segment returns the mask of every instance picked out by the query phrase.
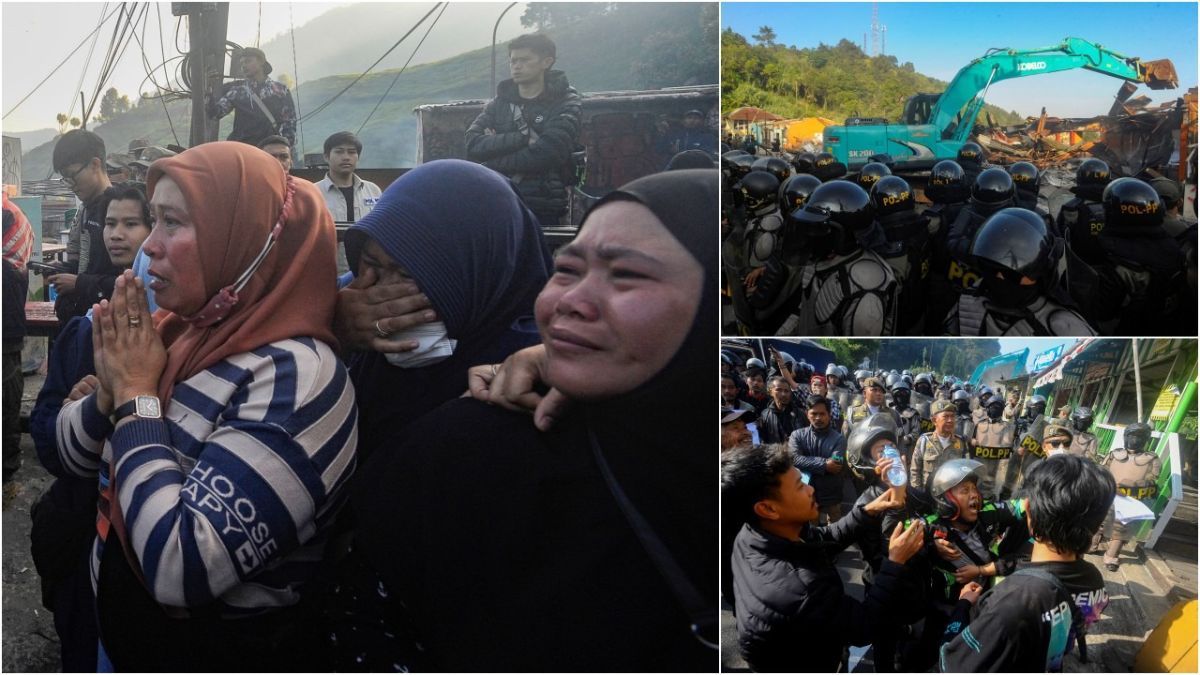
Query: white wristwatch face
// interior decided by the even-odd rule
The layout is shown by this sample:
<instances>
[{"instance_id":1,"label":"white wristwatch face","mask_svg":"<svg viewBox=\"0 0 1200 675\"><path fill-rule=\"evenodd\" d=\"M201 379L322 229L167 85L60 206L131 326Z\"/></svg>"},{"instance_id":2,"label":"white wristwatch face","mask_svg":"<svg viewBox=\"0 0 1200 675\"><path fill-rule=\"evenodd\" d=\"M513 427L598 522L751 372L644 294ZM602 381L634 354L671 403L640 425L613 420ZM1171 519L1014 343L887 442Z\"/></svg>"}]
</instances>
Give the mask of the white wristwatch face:
<instances>
[{"instance_id":1,"label":"white wristwatch face","mask_svg":"<svg viewBox=\"0 0 1200 675\"><path fill-rule=\"evenodd\" d=\"M162 417L161 404L157 397L144 395L136 397L136 410L135 414L139 417L146 418L158 419Z\"/></svg>"}]
</instances>

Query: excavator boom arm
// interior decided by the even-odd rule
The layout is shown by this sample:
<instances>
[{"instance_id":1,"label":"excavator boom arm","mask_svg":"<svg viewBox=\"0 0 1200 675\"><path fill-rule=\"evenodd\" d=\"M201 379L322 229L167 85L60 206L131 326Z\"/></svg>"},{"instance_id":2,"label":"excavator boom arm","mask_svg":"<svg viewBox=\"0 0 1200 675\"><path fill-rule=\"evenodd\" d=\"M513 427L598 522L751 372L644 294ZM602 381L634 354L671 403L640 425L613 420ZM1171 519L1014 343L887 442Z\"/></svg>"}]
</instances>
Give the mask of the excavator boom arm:
<instances>
[{"instance_id":1,"label":"excavator boom arm","mask_svg":"<svg viewBox=\"0 0 1200 675\"><path fill-rule=\"evenodd\" d=\"M1145 84L1153 90L1178 87L1176 71L1170 60L1147 61L1125 56L1096 44L1077 38L1067 38L1057 46L1028 50L995 50L969 64L959 71L938 100L930 116L930 121L936 129L944 131L949 128L964 106L976 98L992 83L1013 78L1082 68L1128 81ZM957 129L963 134L968 133L983 102L978 99L969 109Z\"/></svg>"}]
</instances>

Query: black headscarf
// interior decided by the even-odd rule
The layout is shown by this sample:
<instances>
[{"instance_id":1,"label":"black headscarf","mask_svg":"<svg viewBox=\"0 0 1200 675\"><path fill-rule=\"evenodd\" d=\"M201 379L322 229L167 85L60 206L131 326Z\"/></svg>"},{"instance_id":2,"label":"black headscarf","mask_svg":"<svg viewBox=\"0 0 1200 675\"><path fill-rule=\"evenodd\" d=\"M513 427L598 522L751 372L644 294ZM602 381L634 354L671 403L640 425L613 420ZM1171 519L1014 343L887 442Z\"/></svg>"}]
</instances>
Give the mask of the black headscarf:
<instances>
[{"instance_id":1,"label":"black headscarf","mask_svg":"<svg viewBox=\"0 0 1200 675\"><path fill-rule=\"evenodd\" d=\"M529 417L467 399L452 400L390 439L389 448L364 463L351 502L357 520L356 553L384 582L394 598L403 598L434 668L449 670L716 670L717 654L691 637L686 614L621 513L593 457L592 436L625 494L659 537L695 588L717 606L717 494L712 453L717 431L708 413L718 322L718 171L697 169L666 172L642 178L605 197L592 211L614 200L642 203L704 268L704 280L692 324L679 349L660 372L628 394L578 405L549 432L537 432Z\"/></svg>"},{"instance_id":2,"label":"black headscarf","mask_svg":"<svg viewBox=\"0 0 1200 675\"><path fill-rule=\"evenodd\" d=\"M389 186L374 209L349 229L346 235L347 261L355 272L366 240L373 240L414 279L457 343L454 353L444 361L417 369L392 366L381 353L357 353L349 362L360 412L360 454L368 454L380 439L466 390L466 370L473 365L499 362L518 349L539 342L532 316L533 302L548 279L551 264L536 216L525 207L510 182L495 172L473 163L457 160L443 160L426 163L404 174Z\"/></svg>"}]
</instances>

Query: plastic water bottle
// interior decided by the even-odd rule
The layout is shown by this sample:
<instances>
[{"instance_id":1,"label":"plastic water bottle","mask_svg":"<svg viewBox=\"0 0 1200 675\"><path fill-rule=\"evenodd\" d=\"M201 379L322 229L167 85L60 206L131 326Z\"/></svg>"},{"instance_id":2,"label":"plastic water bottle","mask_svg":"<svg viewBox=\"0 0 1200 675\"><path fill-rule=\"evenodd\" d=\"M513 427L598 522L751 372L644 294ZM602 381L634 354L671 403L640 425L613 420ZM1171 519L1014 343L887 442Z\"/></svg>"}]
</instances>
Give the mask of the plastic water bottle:
<instances>
[{"instance_id":1,"label":"plastic water bottle","mask_svg":"<svg viewBox=\"0 0 1200 675\"><path fill-rule=\"evenodd\" d=\"M900 453L896 447L889 445L884 447L883 454L884 457L895 461L887 471L886 477L887 481L891 486L896 487L904 486L907 481L907 474L903 466Z\"/></svg>"}]
</instances>

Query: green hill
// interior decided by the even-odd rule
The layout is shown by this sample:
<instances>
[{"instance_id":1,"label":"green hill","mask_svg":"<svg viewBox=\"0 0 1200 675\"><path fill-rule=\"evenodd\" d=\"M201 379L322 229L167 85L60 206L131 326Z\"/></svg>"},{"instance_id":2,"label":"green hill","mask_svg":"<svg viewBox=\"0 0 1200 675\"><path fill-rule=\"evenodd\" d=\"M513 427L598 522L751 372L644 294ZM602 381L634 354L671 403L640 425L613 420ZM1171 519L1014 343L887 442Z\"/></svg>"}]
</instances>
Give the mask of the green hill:
<instances>
[{"instance_id":1,"label":"green hill","mask_svg":"<svg viewBox=\"0 0 1200 675\"><path fill-rule=\"evenodd\" d=\"M822 44L816 48L799 49L777 44L769 40L753 46L742 36L728 28L721 33L722 55L722 110L730 110L743 106L755 106L786 117L822 116L840 122L849 117L882 117L893 120L900 118L905 99L918 92L933 93L943 91L948 83L917 73L911 61L900 65L893 55L869 57L856 44L844 39L834 46ZM1017 113L986 104L979 118L982 123L988 114L998 125L1020 124L1025 119Z\"/></svg>"},{"instance_id":2,"label":"green hill","mask_svg":"<svg viewBox=\"0 0 1200 675\"><path fill-rule=\"evenodd\" d=\"M559 45L557 67L565 71L572 85L580 91L630 90L717 83L718 55L710 46L718 39L717 3L596 3L591 11L576 11L570 18L560 18L544 31ZM381 168L412 166L416 156L416 119L411 110L418 105L488 97L491 63L491 46L433 63L411 67L403 73L390 94L359 134L364 144L362 167ZM304 115L325 102L357 77L357 73L327 77L302 83L295 92L302 118L298 144L302 153L321 153L324 138L339 130L357 131L393 80L397 70L370 73L327 108L307 119ZM160 101L140 101L133 109L93 129L112 151L123 151L132 138L145 138L156 144L176 143L170 124L186 147L190 122L190 101L169 102L170 122ZM25 151L22 168L27 181L50 176L53 141ZM497 80L507 79L506 53L502 45L497 50ZM232 114L222 120L220 138L227 136L232 126ZM571 8L590 7L572 3Z\"/></svg>"}]
</instances>

